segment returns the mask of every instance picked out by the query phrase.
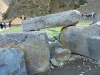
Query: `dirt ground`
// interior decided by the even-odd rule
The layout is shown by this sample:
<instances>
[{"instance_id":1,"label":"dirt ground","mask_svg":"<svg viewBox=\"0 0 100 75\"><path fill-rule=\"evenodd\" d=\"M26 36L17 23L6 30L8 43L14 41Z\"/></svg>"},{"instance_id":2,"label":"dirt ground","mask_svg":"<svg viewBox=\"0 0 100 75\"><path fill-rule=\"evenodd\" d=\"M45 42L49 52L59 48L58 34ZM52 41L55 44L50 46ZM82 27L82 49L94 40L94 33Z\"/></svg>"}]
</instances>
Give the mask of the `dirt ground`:
<instances>
[{"instance_id":1,"label":"dirt ground","mask_svg":"<svg viewBox=\"0 0 100 75\"><path fill-rule=\"evenodd\" d=\"M100 68L96 60L95 62L94 60L81 58L82 59L78 59L71 61L67 61L63 67L57 67L53 69L50 71L51 70L44 72L43 72L39 74L34 74L37 75L100 75Z\"/></svg>"}]
</instances>

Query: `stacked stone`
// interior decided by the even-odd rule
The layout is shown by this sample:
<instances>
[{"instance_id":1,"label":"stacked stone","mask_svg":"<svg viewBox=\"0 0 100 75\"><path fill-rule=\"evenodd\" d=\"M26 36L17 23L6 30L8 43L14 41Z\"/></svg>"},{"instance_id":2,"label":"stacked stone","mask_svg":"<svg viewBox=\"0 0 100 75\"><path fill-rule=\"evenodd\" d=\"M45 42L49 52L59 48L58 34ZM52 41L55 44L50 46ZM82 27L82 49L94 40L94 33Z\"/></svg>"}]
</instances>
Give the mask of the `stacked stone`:
<instances>
[{"instance_id":1,"label":"stacked stone","mask_svg":"<svg viewBox=\"0 0 100 75\"><path fill-rule=\"evenodd\" d=\"M23 51L24 53L24 55L26 66L27 71L28 75L33 75L33 74L47 70L50 68L50 62L49 64L50 55L49 46L48 48L49 44L48 46L48 40L47 36L45 32L40 32L36 31L34 32L30 32L14 33L4 34L0 34L0 48L17 48ZM20 74L23 75L25 74ZM18 55L19 57L19 54Z\"/></svg>"},{"instance_id":2,"label":"stacked stone","mask_svg":"<svg viewBox=\"0 0 100 75\"><path fill-rule=\"evenodd\" d=\"M79 55L82 55L99 61L100 60L100 42L99 41L100 41L100 28L99 28L100 27L100 22L98 22L90 26L86 26L86 27L79 27L79 26L75 26L79 22L79 19L80 19L80 13L77 10L64 11L65 12L57 13L57 14L51 14L52 15L40 16L40 17L30 18L31 19L25 20L25 21L24 20L22 24L23 31L34 31L35 34L32 35L36 35L35 31L36 32L36 30L44 29L45 28L59 27L59 26L63 26L63 27L60 33L60 41L61 41L62 48L60 46L58 47L56 46L58 43L57 42L53 42L53 43L49 42L49 47L47 45L48 44L48 40L46 40L47 38L44 39L45 42L44 43L39 43L44 41L41 41L43 39L43 37L45 35L41 36L40 32L41 33L41 31L37 31L38 33L39 34L37 38L37 40L40 40L38 41L39 46L36 46L37 45L37 42L32 43L32 41L36 40L34 39L35 36L34 37L29 38L28 40L23 40L28 42L28 44L25 44L25 45L21 45L21 47L23 47L22 49L24 49L25 46L25 49L27 49L27 50L25 50L26 53L28 55L29 54L29 56L30 56L29 58L26 56L26 58L28 58L29 59L30 57L33 56L33 58L31 58L31 60L32 62L29 62L29 64L34 64L32 63L33 62L32 60L34 60L37 63L37 62L41 62L40 64L42 64L41 66L40 65L38 65L34 67L34 66L31 65L32 66L31 68L31 71L29 69L28 74L29 72L35 71L34 73L36 73L36 70L38 70L39 73L41 69L41 71L47 70L50 67L50 62L49 62L49 59L51 61L51 65L53 65L52 68L54 68L54 66L61 66L64 65L64 62L69 59L71 55L71 53L79 54ZM35 58L34 55L31 54L31 56L30 56L30 53L32 53L32 52L34 53L33 50L32 50L29 52L29 51L26 51L28 50L31 49L30 42L29 42L29 39L30 39L31 42L31 45L32 45L32 49L34 49L36 53L35 53L35 56L40 56L38 58L42 58L42 56L41 55L44 55L45 54L45 57L43 57L44 59L41 59L42 61L44 61L44 59L45 59L45 66L42 66L43 65L42 62L40 60L37 61L37 60L34 60ZM42 50L42 51L40 51L41 49L45 47L45 49ZM37 53L37 50L38 50L38 52L40 52L40 54ZM15 45L19 43L15 42ZM37 48L37 47L40 47L40 49ZM49 65L49 67L47 68L47 66ZM27 47L29 46L29 48L26 48ZM41 44L44 44L44 45L41 45ZM45 53L42 52L45 51ZM45 57L48 57L45 59ZM29 34L29 32L27 32ZM40 37L39 39L38 37ZM9 45L11 45L10 43ZM50 56L50 54L52 55ZM50 57L52 58L50 59ZM28 65L26 64L26 66ZM46 35L45 36L47 37ZM33 38L33 40L32 39ZM37 67L38 66L38 68ZM35 70L34 69L35 68Z\"/></svg>"},{"instance_id":3,"label":"stacked stone","mask_svg":"<svg viewBox=\"0 0 100 75\"><path fill-rule=\"evenodd\" d=\"M15 75L22 75L29 74L27 75L32 75L36 73L42 72L47 70L50 69L50 59L52 63L53 66L54 64L52 60L53 59L57 61L58 64L59 62L59 65L63 65L62 61L63 62L67 60L68 58L69 60L70 54L71 56L71 51L67 49L57 48L51 48L55 45L50 45L49 41L47 40L49 40L46 33L41 31L35 31L38 30L46 28L56 27L63 26L63 27L74 26L79 22L80 16L80 12L79 12L76 10L71 10L69 11L65 11L60 13L47 15L45 16L41 16L33 18L27 19L29 20L24 20L22 24L23 31L25 31L26 32L14 33L4 34L0 34L0 48L6 48L8 51L8 48L17 48L24 52L24 55L26 67L27 72L26 74L25 69L23 73L25 74L18 73L18 74ZM51 59L51 56L50 55L51 49L55 49L54 51L55 55L53 54ZM2 71L1 72L0 70L0 75L3 74L1 75L14 74L14 75L16 74L14 73L4 73L6 74L1 73ZM5 52L5 50L0 50L1 52ZM20 69L18 69L15 71L11 71L14 72L18 72L16 71ZM22 67L23 65L19 63ZM14 58L17 59L17 56ZM14 62L16 63L15 59ZM18 56L20 55L18 54L17 54ZM52 43L55 44L57 43ZM12 50L11 51L12 53Z\"/></svg>"}]
</instances>

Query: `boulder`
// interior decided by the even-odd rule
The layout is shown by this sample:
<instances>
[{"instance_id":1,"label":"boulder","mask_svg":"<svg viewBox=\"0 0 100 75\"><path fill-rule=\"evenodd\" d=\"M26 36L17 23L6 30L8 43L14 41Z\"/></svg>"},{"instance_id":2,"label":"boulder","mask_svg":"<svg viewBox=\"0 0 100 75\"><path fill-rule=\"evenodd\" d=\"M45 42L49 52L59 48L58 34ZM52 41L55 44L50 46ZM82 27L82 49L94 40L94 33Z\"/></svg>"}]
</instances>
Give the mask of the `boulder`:
<instances>
[{"instance_id":1,"label":"boulder","mask_svg":"<svg viewBox=\"0 0 100 75\"><path fill-rule=\"evenodd\" d=\"M77 22L78 24L78 22L80 18L80 12L76 10L68 10L70 11L59 12L61 13L52 14L44 16L34 17L36 18L30 18L26 20L23 21L22 24L23 31L32 31L46 28L50 28L54 27L65 26L75 25Z\"/></svg>"},{"instance_id":2,"label":"boulder","mask_svg":"<svg viewBox=\"0 0 100 75\"><path fill-rule=\"evenodd\" d=\"M95 23L94 25L82 27L74 26L66 27L62 28L60 36L60 40L63 48L67 48L67 49L71 50L72 53L74 53L89 57L90 58L97 60L100 60L100 22Z\"/></svg>"},{"instance_id":3,"label":"boulder","mask_svg":"<svg viewBox=\"0 0 100 75\"><path fill-rule=\"evenodd\" d=\"M27 32L15 33L4 34L0 34L0 48L18 48L20 49L24 52L25 56L24 54L26 66L28 75L33 75L33 74L41 72L49 69L50 67L49 58L50 60L50 54L48 40L46 33L44 32L34 31L36 32L29 32L31 33Z\"/></svg>"},{"instance_id":4,"label":"boulder","mask_svg":"<svg viewBox=\"0 0 100 75\"><path fill-rule=\"evenodd\" d=\"M0 75L27 75L25 63L24 58L24 54L20 49L10 48L6 48L8 49L4 48L0 48Z\"/></svg>"}]
</instances>

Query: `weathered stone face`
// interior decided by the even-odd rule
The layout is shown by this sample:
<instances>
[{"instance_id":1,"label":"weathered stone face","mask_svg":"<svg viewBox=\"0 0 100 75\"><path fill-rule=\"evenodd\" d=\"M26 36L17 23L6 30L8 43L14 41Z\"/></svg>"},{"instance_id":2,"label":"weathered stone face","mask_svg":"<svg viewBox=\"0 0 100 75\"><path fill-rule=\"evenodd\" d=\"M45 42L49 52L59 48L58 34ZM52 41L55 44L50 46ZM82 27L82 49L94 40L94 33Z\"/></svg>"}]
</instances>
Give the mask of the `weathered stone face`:
<instances>
[{"instance_id":1,"label":"weathered stone face","mask_svg":"<svg viewBox=\"0 0 100 75\"><path fill-rule=\"evenodd\" d=\"M71 51L67 49L57 48L55 50L55 54L56 60L60 62L64 62L68 60L69 59L71 55Z\"/></svg>"},{"instance_id":2,"label":"weathered stone face","mask_svg":"<svg viewBox=\"0 0 100 75\"><path fill-rule=\"evenodd\" d=\"M22 24L23 31L29 31L42 29L47 28L57 27L62 26L66 26L75 25L77 22L78 24L78 22L80 18L80 12L76 10L69 10L71 11L66 11L55 14L45 15L47 16L41 16L33 18L28 19L23 21Z\"/></svg>"},{"instance_id":3,"label":"weathered stone face","mask_svg":"<svg viewBox=\"0 0 100 75\"><path fill-rule=\"evenodd\" d=\"M72 53L74 53L86 56L92 58L96 60L100 60L100 25L98 25L98 23L95 24L91 26L83 27L72 26L63 28L61 31L60 37L61 43L63 48L67 48L67 49L71 50Z\"/></svg>"},{"instance_id":4,"label":"weathered stone face","mask_svg":"<svg viewBox=\"0 0 100 75\"><path fill-rule=\"evenodd\" d=\"M10 48L6 49L4 48L0 48L0 75L27 75L25 63L24 58L24 54L20 49Z\"/></svg>"},{"instance_id":5,"label":"weathered stone face","mask_svg":"<svg viewBox=\"0 0 100 75\"><path fill-rule=\"evenodd\" d=\"M23 32L21 33L16 33L4 34L0 34L0 48L18 48L22 50L23 50L23 51L25 54L25 61L27 69L28 75L32 75L36 73L44 71L48 69L49 69L49 65L50 53L48 45L48 40L47 36L45 32L29 32L31 33L27 32Z\"/></svg>"}]
</instances>

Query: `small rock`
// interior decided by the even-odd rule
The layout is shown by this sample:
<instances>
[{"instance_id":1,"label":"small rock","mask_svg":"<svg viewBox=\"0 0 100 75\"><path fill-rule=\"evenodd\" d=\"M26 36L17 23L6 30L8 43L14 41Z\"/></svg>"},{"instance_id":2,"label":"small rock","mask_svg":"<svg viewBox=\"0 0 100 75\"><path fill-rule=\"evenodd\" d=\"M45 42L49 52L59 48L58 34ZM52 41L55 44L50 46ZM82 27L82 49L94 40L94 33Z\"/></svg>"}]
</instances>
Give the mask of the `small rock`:
<instances>
[{"instance_id":1,"label":"small rock","mask_svg":"<svg viewBox=\"0 0 100 75\"><path fill-rule=\"evenodd\" d=\"M61 62L65 62L66 61L70 58L71 54L71 51L67 49L57 48L55 50L55 56L57 60L57 61Z\"/></svg>"},{"instance_id":2,"label":"small rock","mask_svg":"<svg viewBox=\"0 0 100 75\"><path fill-rule=\"evenodd\" d=\"M52 65L57 66L58 66L59 62L58 62L54 59L53 58L51 59L50 60L52 64Z\"/></svg>"},{"instance_id":3,"label":"small rock","mask_svg":"<svg viewBox=\"0 0 100 75\"><path fill-rule=\"evenodd\" d=\"M51 69L54 69L54 67L55 66L51 65Z\"/></svg>"}]
</instances>

